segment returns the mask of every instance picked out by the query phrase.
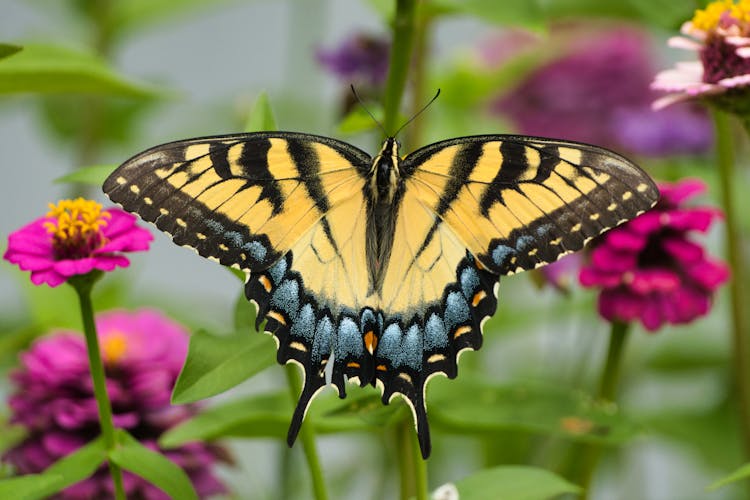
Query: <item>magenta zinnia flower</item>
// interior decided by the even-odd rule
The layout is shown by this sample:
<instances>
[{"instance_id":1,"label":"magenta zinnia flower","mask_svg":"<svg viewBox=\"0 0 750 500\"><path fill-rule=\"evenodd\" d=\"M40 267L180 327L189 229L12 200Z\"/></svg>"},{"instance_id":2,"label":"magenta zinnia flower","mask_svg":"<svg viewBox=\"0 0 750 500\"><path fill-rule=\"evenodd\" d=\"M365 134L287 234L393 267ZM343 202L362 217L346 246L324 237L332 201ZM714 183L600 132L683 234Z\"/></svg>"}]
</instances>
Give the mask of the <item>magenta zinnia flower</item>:
<instances>
[{"instance_id":1,"label":"magenta zinnia flower","mask_svg":"<svg viewBox=\"0 0 750 500\"><path fill-rule=\"evenodd\" d=\"M738 106L747 107L736 100L739 96L745 100L750 96L750 16L750 1L717 0L708 4L705 9L697 9L692 20L683 24L681 32L684 36L670 38L669 43L671 47L690 50L697 53L698 61L680 62L674 68L660 72L652 83L652 88L670 93L654 102L654 108L662 108L676 102L698 98L707 98L712 102L735 112Z\"/></svg>"},{"instance_id":2,"label":"magenta zinnia flower","mask_svg":"<svg viewBox=\"0 0 750 500\"><path fill-rule=\"evenodd\" d=\"M31 272L31 281L37 285L45 283L53 287L60 285L72 276L86 274L93 270L110 271L117 267L128 267L129 261L122 253L147 250L153 237L150 232L136 225L136 217L121 210L113 208L105 210L95 201L79 198L75 200L62 200L56 205L50 204L50 210L45 217L38 219L9 235L7 249L3 258L25 270Z\"/></svg>"},{"instance_id":3,"label":"magenta zinnia flower","mask_svg":"<svg viewBox=\"0 0 750 500\"><path fill-rule=\"evenodd\" d=\"M694 232L705 233L714 220L722 216L719 210L707 207L684 207L685 201L705 191L703 181L688 179L674 184L660 185L661 199L653 209L605 234L591 250L589 263L581 269L579 277L583 286L601 288L598 305L599 313L608 320L626 322L638 320L649 330L655 331L665 323L678 324L687 323L709 312L714 291L729 278L728 266L707 256L704 248L689 237Z\"/></svg>"},{"instance_id":4,"label":"magenta zinnia flower","mask_svg":"<svg viewBox=\"0 0 750 500\"><path fill-rule=\"evenodd\" d=\"M62 331L36 341L30 349L21 355L21 368L10 374L15 390L9 400L12 422L25 428L28 434L25 440L7 452L3 458L21 474L38 473L100 434L97 409L90 377L84 338L75 332ZM170 406L170 394L187 353L188 334L182 327L156 311L142 310L133 313L116 311L100 314L96 320L115 426L124 429L146 446L158 450L157 440L164 431L196 413L195 405ZM194 443L177 448L160 451L186 471L200 497L205 497L226 491L212 470L217 461L227 460L227 454L219 447L202 443ZM112 498L112 483L106 467L101 467L93 476L61 492L57 498L66 499ZM163 492L135 475L124 472L125 489L129 499L168 499Z\"/></svg>"},{"instance_id":5,"label":"magenta zinnia flower","mask_svg":"<svg viewBox=\"0 0 750 500\"><path fill-rule=\"evenodd\" d=\"M509 92L496 99L491 105L491 111L509 116L520 133L580 141L607 147L623 153L655 156L704 153L710 148L712 141L712 128L704 110L686 105L659 111L650 108L655 95L649 88L655 72L650 41L645 33L632 29L590 30L574 25L554 31L551 46L539 47L539 51L562 52L562 56L545 63L528 74Z\"/></svg>"}]
</instances>

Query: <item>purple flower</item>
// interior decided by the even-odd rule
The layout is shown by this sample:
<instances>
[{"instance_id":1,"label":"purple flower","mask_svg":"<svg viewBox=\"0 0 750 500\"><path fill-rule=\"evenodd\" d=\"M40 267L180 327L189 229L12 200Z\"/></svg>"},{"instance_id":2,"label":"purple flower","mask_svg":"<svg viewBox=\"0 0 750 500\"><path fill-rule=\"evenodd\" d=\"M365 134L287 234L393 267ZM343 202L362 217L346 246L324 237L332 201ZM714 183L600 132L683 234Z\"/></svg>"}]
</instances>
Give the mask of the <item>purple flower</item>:
<instances>
[{"instance_id":1,"label":"purple flower","mask_svg":"<svg viewBox=\"0 0 750 500\"><path fill-rule=\"evenodd\" d=\"M722 217L717 209L706 207L684 207L685 201L705 191L703 181L688 179L674 184L660 185L661 199L654 208L629 222L603 235L591 252L588 264L581 269L579 279L584 287L597 287L601 289L598 301L599 312L606 320L627 322L638 320L650 331L658 330L664 323L679 324L687 323L709 312L714 293L729 277L729 270L726 265L707 256L704 248L689 237L694 231L705 233L715 219Z\"/></svg>"},{"instance_id":2,"label":"purple flower","mask_svg":"<svg viewBox=\"0 0 750 500\"><path fill-rule=\"evenodd\" d=\"M732 111L746 112L748 98L750 87L750 3L743 1L736 3L731 0L718 0L708 4L705 9L697 9L692 20L682 24L681 33L686 36L673 37L668 42L670 46L695 52L699 60L687 62L680 62L672 69L663 71L657 74L652 86L656 90L670 93L655 101L653 106L658 109L677 102L699 98L707 98L712 102Z\"/></svg>"},{"instance_id":3,"label":"purple flower","mask_svg":"<svg viewBox=\"0 0 750 500\"><path fill-rule=\"evenodd\" d=\"M387 74L390 50L390 42L384 38L366 34L354 34L346 39L338 47L330 49L319 49L316 54L318 62L331 73L347 84L352 84L356 87L364 86L369 88L380 86L384 81Z\"/></svg>"},{"instance_id":4,"label":"purple flower","mask_svg":"<svg viewBox=\"0 0 750 500\"><path fill-rule=\"evenodd\" d=\"M21 474L38 473L100 434L97 409L90 377L85 342L76 332L62 331L36 341L30 349L21 355L21 368L10 374L15 390L9 400L12 422L25 428L28 434L25 440L7 452L3 458ZM142 310L135 312L112 311L98 315L97 325L115 426L126 430L147 447L158 450L157 440L164 431L196 413L197 407L189 405L170 406L170 394L187 352L188 333L179 325L156 311ZM201 497L227 491L211 469L217 461L228 460L225 452L219 447L202 443L193 443L161 452L184 469ZM62 499L112 498L111 483L106 467L102 467L91 477L66 489L57 496ZM133 474L123 472L127 498L155 500L169 498L160 490Z\"/></svg>"},{"instance_id":5,"label":"purple flower","mask_svg":"<svg viewBox=\"0 0 750 500\"><path fill-rule=\"evenodd\" d=\"M509 115L523 134L554 137L591 143L614 149L621 152L656 156L706 152L711 145L712 129L704 111L688 108L658 111L650 109L654 95L649 87L654 74L649 41L645 34L632 29L616 29L605 32L597 32L571 35L570 30L557 34L566 36L553 36L556 52L567 46L563 56L545 64L530 73L514 89L491 104L493 111Z\"/></svg>"},{"instance_id":6,"label":"purple flower","mask_svg":"<svg viewBox=\"0 0 750 500\"><path fill-rule=\"evenodd\" d=\"M54 288L72 276L86 274L93 270L110 271L118 267L128 267L129 261L122 253L147 250L153 237L150 232L137 226L135 216L114 208L105 210L95 201L79 198L75 200L62 200L56 205L50 204L50 212L44 217L36 220L9 235L4 259L19 266L21 270L31 271L31 280L36 285L46 283Z\"/></svg>"}]
</instances>

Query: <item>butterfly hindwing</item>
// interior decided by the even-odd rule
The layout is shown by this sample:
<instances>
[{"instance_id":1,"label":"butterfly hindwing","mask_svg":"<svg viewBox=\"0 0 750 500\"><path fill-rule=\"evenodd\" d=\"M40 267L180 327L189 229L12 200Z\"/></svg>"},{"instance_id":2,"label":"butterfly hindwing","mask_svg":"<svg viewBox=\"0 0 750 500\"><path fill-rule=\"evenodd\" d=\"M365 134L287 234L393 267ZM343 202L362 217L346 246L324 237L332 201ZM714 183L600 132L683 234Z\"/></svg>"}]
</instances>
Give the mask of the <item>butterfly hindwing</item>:
<instances>
[{"instance_id":1,"label":"butterfly hindwing","mask_svg":"<svg viewBox=\"0 0 750 500\"><path fill-rule=\"evenodd\" d=\"M567 253L579 250L593 237L632 218L653 206L658 197L658 191L652 180L637 166L622 156L599 147L573 142L521 136L474 136L439 142L418 150L405 158L402 164L408 190L412 190L437 216L436 226L446 224L486 268L497 274L509 274L551 263Z\"/></svg>"}]
</instances>

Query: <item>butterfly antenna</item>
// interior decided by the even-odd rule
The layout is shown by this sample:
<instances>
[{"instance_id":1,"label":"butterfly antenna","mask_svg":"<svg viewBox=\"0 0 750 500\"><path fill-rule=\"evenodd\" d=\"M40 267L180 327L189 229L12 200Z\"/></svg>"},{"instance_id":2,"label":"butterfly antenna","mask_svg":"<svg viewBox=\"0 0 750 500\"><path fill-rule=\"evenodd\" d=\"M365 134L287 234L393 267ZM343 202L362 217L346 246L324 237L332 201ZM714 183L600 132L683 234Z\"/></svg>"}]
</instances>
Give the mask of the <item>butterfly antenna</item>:
<instances>
[{"instance_id":1,"label":"butterfly antenna","mask_svg":"<svg viewBox=\"0 0 750 500\"><path fill-rule=\"evenodd\" d=\"M362 107L377 125L383 133L385 137L390 135L385 131L383 126L379 120L377 120L367 107L357 92L353 84L350 84L350 87L355 97L359 103Z\"/></svg>"},{"instance_id":2,"label":"butterfly antenna","mask_svg":"<svg viewBox=\"0 0 750 500\"><path fill-rule=\"evenodd\" d=\"M436 93L430 101L425 105L417 112L405 123L392 135L394 136L398 135L398 133L413 121L420 115L439 97L441 91L439 88Z\"/></svg>"}]
</instances>

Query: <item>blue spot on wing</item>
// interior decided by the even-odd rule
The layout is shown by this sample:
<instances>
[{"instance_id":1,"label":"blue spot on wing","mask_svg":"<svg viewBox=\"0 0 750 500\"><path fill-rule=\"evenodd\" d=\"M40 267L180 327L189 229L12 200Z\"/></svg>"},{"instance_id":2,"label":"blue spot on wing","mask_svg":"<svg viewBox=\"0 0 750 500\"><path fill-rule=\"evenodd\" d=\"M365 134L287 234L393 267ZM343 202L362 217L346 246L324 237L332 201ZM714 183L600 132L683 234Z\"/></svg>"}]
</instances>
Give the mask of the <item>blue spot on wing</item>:
<instances>
[{"instance_id":1,"label":"blue spot on wing","mask_svg":"<svg viewBox=\"0 0 750 500\"><path fill-rule=\"evenodd\" d=\"M268 273L270 274L274 284L278 284L283 278L287 271L287 258L281 258L272 266L268 269ZM256 242L252 242L255 243L260 244Z\"/></svg>"},{"instance_id":2,"label":"blue spot on wing","mask_svg":"<svg viewBox=\"0 0 750 500\"><path fill-rule=\"evenodd\" d=\"M332 343L334 332L334 327L331 319L327 316L323 316L318 322L315 331L315 336L313 342L311 358L314 364L318 364L323 359L328 357L331 353Z\"/></svg>"},{"instance_id":3,"label":"blue spot on wing","mask_svg":"<svg viewBox=\"0 0 750 500\"><path fill-rule=\"evenodd\" d=\"M255 241L251 241L242 245L241 249L247 252L257 261L262 262L265 258L267 254L267 249L259 242Z\"/></svg>"},{"instance_id":4,"label":"blue spot on wing","mask_svg":"<svg viewBox=\"0 0 750 500\"><path fill-rule=\"evenodd\" d=\"M433 350L447 346L449 341L446 329L442 319L438 315L433 313L425 323L425 346L426 350Z\"/></svg>"},{"instance_id":5,"label":"blue spot on wing","mask_svg":"<svg viewBox=\"0 0 750 500\"><path fill-rule=\"evenodd\" d=\"M360 357L363 353L363 342L362 337L359 331L359 327L353 319L345 316L341 320L338 327L336 348L335 351L335 359L342 360L349 356Z\"/></svg>"},{"instance_id":6,"label":"blue spot on wing","mask_svg":"<svg viewBox=\"0 0 750 500\"><path fill-rule=\"evenodd\" d=\"M474 294L480 285L480 279L478 274L475 269L470 267L466 267L461 273L460 278L460 282L462 291L467 300L474 296Z\"/></svg>"},{"instance_id":7,"label":"blue spot on wing","mask_svg":"<svg viewBox=\"0 0 750 500\"><path fill-rule=\"evenodd\" d=\"M505 245L498 244L495 248L492 253L492 258L496 265L501 267L505 265L512 256L516 254L516 250L515 249Z\"/></svg>"},{"instance_id":8,"label":"blue spot on wing","mask_svg":"<svg viewBox=\"0 0 750 500\"><path fill-rule=\"evenodd\" d=\"M285 280L275 290L271 299L271 303L274 308L282 311L293 321L297 315L299 306L299 283L295 280Z\"/></svg>"},{"instance_id":9,"label":"blue spot on wing","mask_svg":"<svg viewBox=\"0 0 750 500\"><path fill-rule=\"evenodd\" d=\"M304 338L309 343L313 342L315 331L315 314L312 306L310 303L306 303L301 309L295 321L293 321L290 331L291 335Z\"/></svg>"},{"instance_id":10,"label":"blue spot on wing","mask_svg":"<svg viewBox=\"0 0 750 500\"><path fill-rule=\"evenodd\" d=\"M447 331L453 331L456 327L465 323L470 317L470 310L466 299L461 292L454 291L449 293L446 299L446 303L444 315L445 324Z\"/></svg>"},{"instance_id":11,"label":"blue spot on wing","mask_svg":"<svg viewBox=\"0 0 750 500\"><path fill-rule=\"evenodd\" d=\"M419 327L415 324L410 327L405 336L402 343L401 353L399 366L404 364L418 371L422 368L423 348L422 336Z\"/></svg>"}]
</instances>

